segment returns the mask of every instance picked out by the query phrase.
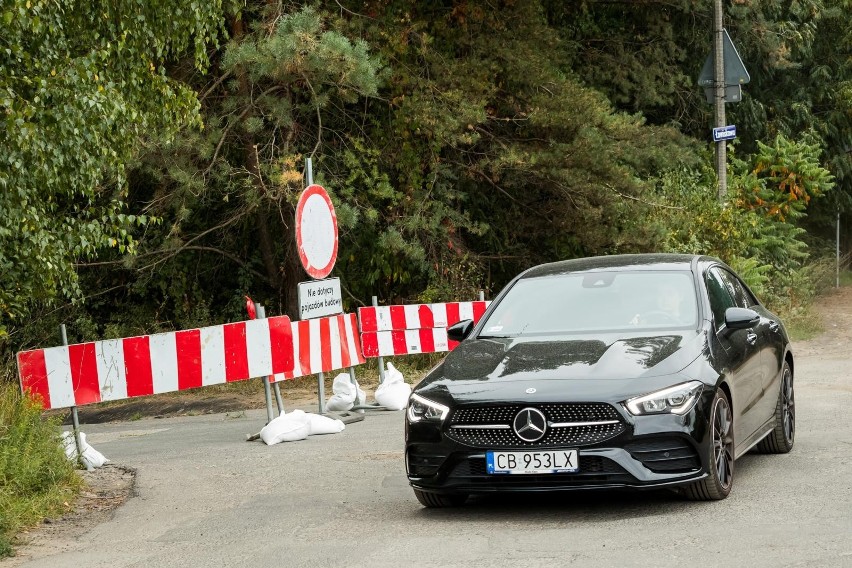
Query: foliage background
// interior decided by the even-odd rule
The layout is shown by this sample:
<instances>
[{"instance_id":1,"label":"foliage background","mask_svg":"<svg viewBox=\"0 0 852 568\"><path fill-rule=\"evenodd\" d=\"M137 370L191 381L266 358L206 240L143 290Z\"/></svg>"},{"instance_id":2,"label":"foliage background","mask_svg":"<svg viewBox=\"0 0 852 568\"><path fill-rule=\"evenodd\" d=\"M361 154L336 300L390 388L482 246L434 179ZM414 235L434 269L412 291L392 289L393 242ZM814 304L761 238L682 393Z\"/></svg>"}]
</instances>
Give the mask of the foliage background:
<instances>
[{"instance_id":1,"label":"foliage background","mask_svg":"<svg viewBox=\"0 0 852 568\"><path fill-rule=\"evenodd\" d=\"M726 23L753 77L742 103L727 108L740 133L730 165L731 200L716 204L708 133L711 113L694 81L710 49L711 1L700 0L632 2L475 0L185 3L172 15L154 0L134 19L135 3L70 4L58 11L40 2L6 0L0 12L10 31L7 48L0 51L0 92L6 120L2 135L0 243L0 336L0 357L23 347L54 342L56 323L71 323L72 340L117 337L240 319L246 293L276 313L296 314L295 284L304 277L296 255L292 221L306 157L313 157L316 180L328 187L337 208L342 237L337 267L349 310L377 295L383 302L448 300L494 293L518 271L538 262L589 255L660 250L711 253L741 269L770 304L785 305L814 286L800 276L803 265L827 248L835 212L849 207L852 97L847 0L737 0L726 7Z\"/></svg>"}]
</instances>

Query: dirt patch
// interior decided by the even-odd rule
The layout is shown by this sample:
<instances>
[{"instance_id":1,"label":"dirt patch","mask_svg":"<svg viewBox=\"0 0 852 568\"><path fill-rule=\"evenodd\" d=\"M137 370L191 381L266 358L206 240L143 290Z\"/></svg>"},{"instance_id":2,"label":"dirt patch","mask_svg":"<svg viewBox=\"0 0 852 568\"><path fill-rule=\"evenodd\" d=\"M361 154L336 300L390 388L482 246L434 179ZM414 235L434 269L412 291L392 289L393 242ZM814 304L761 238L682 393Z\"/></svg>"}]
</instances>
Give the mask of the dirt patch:
<instances>
[{"instance_id":1,"label":"dirt patch","mask_svg":"<svg viewBox=\"0 0 852 568\"><path fill-rule=\"evenodd\" d=\"M821 316L825 331L815 338L807 341L799 341L794 344L794 355L799 356L822 356L849 355L852 350L852 287L843 287L831 290L819 298L813 306L816 312Z\"/></svg>"},{"instance_id":2,"label":"dirt patch","mask_svg":"<svg viewBox=\"0 0 852 568\"><path fill-rule=\"evenodd\" d=\"M3 560L1 564L6 567L18 566L33 559L54 555L71 549L76 539L97 525L112 518L117 508L134 494L135 470L115 464L108 464L95 470L79 472L85 484L78 497L74 502L70 511L60 517L45 519L41 525L17 535L15 546L16 556Z\"/></svg>"}]
</instances>

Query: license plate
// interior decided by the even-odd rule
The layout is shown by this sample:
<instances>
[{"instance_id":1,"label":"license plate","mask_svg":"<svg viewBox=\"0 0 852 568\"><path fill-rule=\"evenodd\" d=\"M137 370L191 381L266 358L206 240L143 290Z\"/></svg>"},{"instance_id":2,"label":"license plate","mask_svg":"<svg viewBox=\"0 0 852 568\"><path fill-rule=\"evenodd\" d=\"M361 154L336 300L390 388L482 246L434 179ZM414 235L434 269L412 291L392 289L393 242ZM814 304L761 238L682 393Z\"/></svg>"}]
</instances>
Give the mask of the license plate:
<instances>
[{"instance_id":1,"label":"license plate","mask_svg":"<svg viewBox=\"0 0 852 568\"><path fill-rule=\"evenodd\" d=\"M578 450L570 450L528 451L515 452L497 451L487 451L486 456L488 474L537 474L570 473L579 471Z\"/></svg>"}]
</instances>

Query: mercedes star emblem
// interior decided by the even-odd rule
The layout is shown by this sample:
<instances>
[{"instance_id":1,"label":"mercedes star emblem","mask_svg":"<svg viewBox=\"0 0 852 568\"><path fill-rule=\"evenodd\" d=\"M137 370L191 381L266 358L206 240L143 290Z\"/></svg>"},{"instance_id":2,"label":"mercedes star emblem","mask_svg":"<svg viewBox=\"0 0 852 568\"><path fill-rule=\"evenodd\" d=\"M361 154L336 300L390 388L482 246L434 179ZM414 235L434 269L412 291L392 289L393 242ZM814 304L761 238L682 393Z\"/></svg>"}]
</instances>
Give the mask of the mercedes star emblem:
<instances>
[{"instance_id":1,"label":"mercedes star emblem","mask_svg":"<svg viewBox=\"0 0 852 568\"><path fill-rule=\"evenodd\" d=\"M526 389L525 393L526 392L528 394L533 394L537 392L537 389L531 387L531 388Z\"/></svg>"},{"instance_id":2,"label":"mercedes star emblem","mask_svg":"<svg viewBox=\"0 0 852 568\"><path fill-rule=\"evenodd\" d=\"M513 427L516 434L523 440L527 442L535 442L541 439L545 435L547 427L547 422L543 413L535 408L525 408L516 415L513 422Z\"/></svg>"}]
</instances>

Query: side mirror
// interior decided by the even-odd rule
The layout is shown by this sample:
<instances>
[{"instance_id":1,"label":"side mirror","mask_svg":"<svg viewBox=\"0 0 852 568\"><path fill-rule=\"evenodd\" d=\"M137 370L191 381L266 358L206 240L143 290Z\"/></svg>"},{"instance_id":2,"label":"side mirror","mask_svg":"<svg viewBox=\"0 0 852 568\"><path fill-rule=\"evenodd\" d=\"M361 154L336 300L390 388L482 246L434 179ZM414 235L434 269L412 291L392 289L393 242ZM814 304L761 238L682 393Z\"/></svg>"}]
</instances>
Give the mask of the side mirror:
<instances>
[{"instance_id":1,"label":"side mirror","mask_svg":"<svg viewBox=\"0 0 852 568\"><path fill-rule=\"evenodd\" d=\"M448 339L455 341L460 342L469 336L474 326L473 320L461 320L447 329L447 333Z\"/></svg>"},{"instance_id":2,"label":"side mirror","mask_svg":"<svg viewBox=\"0 0 852 568\"><path fill-rule=\"evenodd\" d=\"M736 330L749 328L758 325L760 321L760 315L753 310L746 308L732 307L725 310L725 324L729 330Z\"/></svg>"}]
</instances>

